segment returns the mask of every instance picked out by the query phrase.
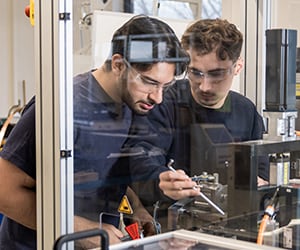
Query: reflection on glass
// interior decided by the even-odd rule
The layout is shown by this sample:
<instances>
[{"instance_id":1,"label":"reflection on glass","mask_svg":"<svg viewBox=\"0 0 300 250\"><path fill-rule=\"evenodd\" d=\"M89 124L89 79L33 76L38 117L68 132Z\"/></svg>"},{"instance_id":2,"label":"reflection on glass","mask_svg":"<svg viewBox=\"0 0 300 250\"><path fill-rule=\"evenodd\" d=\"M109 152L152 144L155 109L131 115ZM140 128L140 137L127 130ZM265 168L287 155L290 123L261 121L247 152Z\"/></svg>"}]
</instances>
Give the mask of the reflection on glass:
<instances>
[{"instance_id":1,"label":"reflection on glass","mask_svg":"<svg viewBox=\"0 0 300 250\"><path fill-rule=\"evenodd\" d=\"M164 136L159 137L159 147L150 147L145 150L141 147L137 147L131 152L119 148L115 141L111 142L118 136L124 137L124 141L130 125L129 123L122 123L122 116L130 116L126 111L120 112L124 107L120 105L110 107L119 123L117 128L113 128L112 124L101 119L109 115L106 111L97 106L96 101L97 88L93 88L86 97L91 99L94 104L93 109L84 111L81 118L74 122L80 122L80 130L75 137L75 141L80 135L84 142L84 147L89 153L89 160L81 160L82 166L89 163L92 167L87 171L78 171L75 176L75 186L76 198L80 199L83 205L82 210L87 214L94 210L93 217L98 223L99 219L99 207L109 209L107 203L98 201L95 197L100 195L105 198L110 199L115 194L124 192L125 186L132 181L133 190L139 190L142 196L144 204L155 222L157 215L162 225L162 232L181 228L234 238L240 238L255 242L257 235L257 231L264 208L272 199L273 187L256 188L256 175L252 174L256 162L262 156L261 152L272 146L263 143L255 144L251 141L239 144L237 153L233 150L230 137L215 127L206 131L210 138L204 139L199 128L190 126L186 129L193 135L189 144L192 148L193 152L185 154L181 151L177 155L179 159L174 163L178 166L186 167L182 162L187 159L192 161L190 165L193 171L190 175L204 193L226 212L226 216L220 216L209 204L199 197L172 203L171 207L163 206L167 203L160 202L153 204L160 197L154 184L144 185L149 180L143 169L139 169L143 180L133 180L126 175L127 167L115 168L109 173L100 173L93 167L100 163L103 170L108 164L113 165L118 163L117 158L124 160L126 156L132 155L137 156L137 166L141 166L140 156L146 157L149 162L156 156L165 154L162 145L167 141ZM102 38L112 30L111 26L105 27L97 15L93 14L93 21L91 25L75 24L80 30L80 34L76 49L77 54L81 56L83 52L91 54L89 42L90 36L84 34L89 32L97 26L97 38ZM196 8L193 4L176 1L160 1L160 6L157 12L159 16L164 17L195 19ZM210 1L206 0L201 3L201 18L215 18L221 16L221 1ZM129 52L131 59L152 58L154 54L145 52L154 45L146 41L140 42L133 41L131 45L137 50ZM297 192L291 194L289 204L283 199L289 195L287 190L283 187L280 191L284 194L280 201L282 211L286 211L288 206L293 208L288 214L292 216L298 213L296 200ZM153 1L134 1L134 12L152 15ZM146 144L161 132L168 132L169 127L165 126L160 130L152 130L146 127L143 132L146 139L142 143ZM181 94L189 88L186 84L181 84L177 99L178 103L185 104ZM236 121L229 124L230 132L236 127L238 133L241 128L240 115ZM94 136L100 138L95 142L89 141L86 136L87 128L91 128ZM88 21L89 11L83 4L84 11L80 12L81 21ZM138 69L129 69L135 79L144 80ZM233 99L228 100L221 111L230 115L230 103ZM92 52L98 57L102 52L107 57L108 49L101 48ZM99 184L109 187L106 192L100 193L96 190ZM160 55L161 48L165 48L164 43L157 43L156 55ZM186 122L192 120L187 111L181 122ZM109 180L99 181L102 174L114 177ZM159 243L162 248L167 245L174 244L174 240ZM205 68L200 67L198 73L206 72L217 73ZM208 118L214 117L210 109L203 117ZM281 225L287 224L289 218L280 218ZM112 200L114 208L118 208L120 200ZM188 249L206 249L201 244ZM112 26L117 17L113 16L108 23ZM231 71L222 72L220 80L225 80L224 76ZM157 213L156 206L164 210L163 214ZM95 46L100 48L101 43L94 40ZM125 185L119 188L115 184L121 182ZM201 166L206 166L204 173L199 170ZM165 161L160 159L159 164L164 167ZM192 102L191 106L199 111L196 104ZM187 249L188 242L181 241L184 245ZM88 200L92 205L84 207ZM76 63L82 63L82 56ZM99 147L105 148L98 153ZM192 100L190 94L186 100ZM249 151L256 153L249 156ZM206 99L210 95L203 95ZM167 119L164 115L162 121ZM120 178L115 177L116 172ZM217 71L219 77L221 71ZM93 119L98 116L102 118ZM144 91L149 93L154 91ZM245 125L250 126L250 122ZM235 163L238 167L234 168Z\"/></svg>"},{"instance_id":2,"label":"reflection on glass","mask_svg":"<svg viewBox=\"0 0 300 250\"><path fill-rule=\"evenodd\" d=\"M105 53L106 57L104 62L97 65L96 69L90 69L75 76L73 82L74 162L74 195L75 231L79 231L99 227L99 218L101 211L101 225L104 230L108 230L111 243L120 242L124 233L122 225L126 225L125 230L133 221L138 227L138 233L147 236L158 232L158 225L151 215L141 204L129 186L134 178L144 175L141 173L131 172L128 156L144 154L144 151L131 149L126 144L128 138L131 134L131 125L135 114L143 118L157 105L161 103L164 90L175 83L175 76L183 74L189 59L188 54L183 50L173 29L166 23L157 18L141 15L124 15L122 21L113 14L110 20L116 22L116 28L111 30L112 34L109 38L110 49ZM94 34L99 37L104 34L103 25L99 23L99 33ZM79 243L91 248L92 244L96 246L97 242L84 242ZM132 214L132 218L118 216L126 212ZM94 14L95 23L98 16ZM125 205L121 202L128 199Z\"/></svg>"},{"instance_id":3,"label":"reflection on glass","mask_svg":"<svg viewBox=\"0 0 300 250\"><path fill-rule=\"evenodd\" d=\"M169 1L160 1L159 6L157 10L157 15L160 17L168 18L185 19L194 19L195 17L192 12L190 4L185 2L175 1L171 1L167 0ZM153 1L143 0L137 0L139 1L134 1L134 13L142 13L146 14L153 15Z\"/></svg>"},{"instance_id":4,"label":"reflection on glass","mask_svg":"<svg viewBox=\"0 0 300 250\"><path fill-rule=\"evenodd\" d=\"M202 0L202 18L218 18L222 16L222 0Z\"/></svg>"},{"instance_id":5,"label":"reflection on glass","mask_svg":"<svg viewBox=\"0 0 300 250\"><path fill-rule=\"evenodd\" d=\"M144 0L137 0L132 4L134 5L133 12L136 13L142 13L150 15L156 15L160 17L166 18L181 19L187 19L191 20L199 18L214 18L221 17L222 12L221 8L222 8L222 0L208 0L198 1L181 1L163 0L159 1L156 11L154 4L154 1Z\"/></svg>"}]
</instances>

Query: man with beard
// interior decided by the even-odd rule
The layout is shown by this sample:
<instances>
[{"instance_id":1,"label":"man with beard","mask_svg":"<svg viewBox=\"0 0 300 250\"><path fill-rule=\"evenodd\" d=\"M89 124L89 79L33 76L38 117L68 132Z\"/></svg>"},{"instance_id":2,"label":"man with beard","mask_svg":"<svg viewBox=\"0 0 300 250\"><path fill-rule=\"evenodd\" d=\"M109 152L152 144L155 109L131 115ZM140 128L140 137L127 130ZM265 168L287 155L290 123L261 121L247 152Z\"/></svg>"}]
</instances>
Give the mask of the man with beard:
<instances>
[{"instance_id":1,"label":"man with beard","mask_svg":"<svg viewBox=\"0 0 300 250\"><path fill-rule=\"evenodd\" d=\"M172 29L165 23L157 19L142 15L133 17L115 32L112 39L112 46L111 55L100 68L74 77L74 140L75 224L75 232L99 227L99 215L104 212L113 216L102 216L102 228L108 232L111 244L119 242L123 234L118 228L119 219L114 215L118 214L118 207L127 189L127 185L130 179L127 166L117 164L118 156L122 156L122 147L128 135L133 113L145 115L157 104L162 102L163 92L174 84L176 76L183 72L189 59ZM35 99L33 98L26 107L21 118L11 133L0 155L0 211L4 216L0 231L0 249L36 249L36 192L35 113ZM133 210L140 218L145 220L152 217L144 211L138 202L133 202ZM93 248L99 246L98 241L85 241L84 248ZM131 196L128 192L129 201Z\"/></svg>"},{"instance_id":2,"label":"man with beard","mask_svg":"<svg viewBox=\"0 0 300 250\"><path fill-rule=\"evenodd\" d=\"M195 124L223 124L235 142L262 139L264 127L262 118L257 111L255 105L246 97L231 90L234 77L241 72L243 65L243 60L240 56L243 42L243 36L236 26L226 20L216 19L205 19L196 21L189 26L182 36L181 44L190 56L190 62L187 68L186 79L177 81L175 85L165 95L164 102L153 109L147 117L136 116L132 132L135 138L129 139L128 146L136 148L143 148L146 156L138 156L131 159L131 168L132 172L140 171L138 178L133 186L145 206L152 208L155 201L165 200L160 191L158 185L165 195L173 199L166 202L165 209L176 200L187 197L199 195L199 189L193 189L197 185L188 177L191 173L190 164L191 147L190 142L190 125ZM268 178L268 168L266 159L262 159L258 172L258 185L266 185ZM171 158L174 162L174 167L178 171L168 171L167 165ZM144 133L145 127L151 132L149 136ZM199 166L199 174L201 174L201 166ZM161 201L161 209L164 209Z\"/></svg>"}]
</instances>

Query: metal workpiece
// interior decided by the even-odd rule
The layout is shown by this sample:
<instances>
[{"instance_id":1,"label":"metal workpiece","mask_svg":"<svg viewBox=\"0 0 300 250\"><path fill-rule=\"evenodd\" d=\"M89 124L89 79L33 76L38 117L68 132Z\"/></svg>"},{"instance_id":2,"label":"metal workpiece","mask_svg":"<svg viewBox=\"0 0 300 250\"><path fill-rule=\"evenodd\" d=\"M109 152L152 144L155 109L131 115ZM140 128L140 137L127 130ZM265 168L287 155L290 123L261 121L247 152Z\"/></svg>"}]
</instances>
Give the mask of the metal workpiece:
<instances>
[{"instance_id":1,"label":"metal workpiece","mask_svg":"<svg viewBox=\"0 0 300 250\"><path fill-rule=\"evenodd\" d=\"M168 230L174 230L180 228L199 228L199 226L209 224L213 222L219 222L227 217L226 213L227 203L227 185L223 185L219 183L216 183L210 179L209 183L207 180L208 176L212 177L214 176L210 174L204 173L204 175L197 176L191 177L197 184L200 188L203 195L198 196L184 199L178 201L169 207L168 212ZM202 177L206 176L207 178Z\"/></svg>"},{"instance_id":2,"label":"metal workpiece","mask_svg":"<svg viewBox=\"0 0 300 250\"><path fill-rule=\"evenodd\" d=\"M266 130L267 132L263 135L263 139L265 140L276 141L283 141L296 140L297 136L296 135L296 130L295 128L296 120L298 116L298 112L296 111L264 111L265 124Z\"/></svg>"},{"instance_id":3,"label":"metal workpiece","mask_svg":"<svg viewBox=\"0 0 300 250\"><path fill-rule=\"evenodd\" d=\"M206 202L220 213L220 214L225 215L224 211L217 205L211 200L201 191L200 192L199 197L200 197ZM176 171L172 166L172 165L174 162L173 158L172 160L171 158L169 162L167 165L167 166L171 171L176 172ZM194 187L194 189L195 189L199 188L197 186L200 186L201 183L198 180L198 185ZM205 175L207 175L206 172ZM192 180L194 179L192 178L191 178ZM206 178L205 181L207 181Z\"/></svg>"},{"instance_id":4,"label":"metal workpiece","mask_svg":"<svg viewBox=\"0 0 300 250\"><path fill-rule=\"evenodd\" d=\"M202 193L225 212L224 216L217 211L207 202L200 197L195 197L177 201L168 210L168 230L174 230L184 228L227 237L233 237L249 241L256 241L259 224L268 203L275 191L279 189L279 202L274 211L274 216L268 225L266 241L274 246L280 247L285 244L285 235L270 237L272 233L276 234L278 228L284 227L291 221L299 218L299 203L297 199L299 196L299 182L292 182L293 178L299 178L300 168L300 140L275 141L267 140L255 140L257 141L237 142L229 143L234 151L234 164L226 169L226 183L219 183L218 176L206 171L195 174L191 178L196 182ZM270 185L258 186L257 182L257 178L262 157L267 159L270 164L268 171L270 175ZM299 228L292 235L292 243L294 247L299 245L298 238ZM220 147L219 143L212 146ZM225 143L221 145L225 149ZM214 148L209 148L213 152ZM286 231L291 230L288 227Z\"/></svg>"}]
</instances>

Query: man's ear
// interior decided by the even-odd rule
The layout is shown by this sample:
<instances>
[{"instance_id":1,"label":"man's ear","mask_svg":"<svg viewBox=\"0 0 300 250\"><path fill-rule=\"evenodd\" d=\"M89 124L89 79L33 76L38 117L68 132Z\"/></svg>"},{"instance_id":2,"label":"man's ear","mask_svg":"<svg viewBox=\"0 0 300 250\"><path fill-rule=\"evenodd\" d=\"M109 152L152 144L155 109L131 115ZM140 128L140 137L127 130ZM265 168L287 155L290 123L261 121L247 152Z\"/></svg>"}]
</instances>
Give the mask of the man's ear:
<instances>
[{"instance_id":1,"label":"man's ear","mask_svg":"<svg viewBox=\"0 0 300 250\"><path fill-rule=\"evenodd\" d=\"M237 61L236 62L236 66L234 70L234 75L238 75L241 71L242 70L244 65L244 61L243 58L239 57Z\"/></svg>"},{"instance_id":2,"label":"man's ear","mask_svg":"<svg viewBox=\"0 0 300 250\"><path fill-rule=\"evenodd\" d=\"M118 76L126 67L125 63L124 65L123 57L119 54L114 54L111 59L111 66L113 73L117 74Z\"/></svg>"}]
</instances>

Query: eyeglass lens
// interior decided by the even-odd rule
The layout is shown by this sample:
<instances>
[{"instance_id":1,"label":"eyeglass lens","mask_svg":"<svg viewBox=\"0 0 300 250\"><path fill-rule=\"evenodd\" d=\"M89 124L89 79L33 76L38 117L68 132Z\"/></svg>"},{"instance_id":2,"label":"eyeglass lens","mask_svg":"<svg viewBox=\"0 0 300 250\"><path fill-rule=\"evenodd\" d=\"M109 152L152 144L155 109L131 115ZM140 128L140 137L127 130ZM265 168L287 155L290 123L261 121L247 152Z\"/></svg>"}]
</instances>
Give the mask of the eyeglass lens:
<instances>
[{"instance_id":1,"label":"eyeglass lens","mask_svg":"<svg viewBox=\"0 0 300 250\"><path fill-rule=\"evenodd\" d=\"M188 77L192 80L199 80L204 78L204 76L208 80L212 82L219 82L225 79L227 75L229 75L232 71L233 66L227 69L221 69L213 70L205 72L200 71L196 69L189 67L188 70Z\"/></svg>"},{"instance_id":2,"label":"eyeglass lens","mask_svg":"<svg viewBox=\"0 0 300 250\"><path fill-rule=\"evenodd\" d=\"M163 91L167 91L176 81L175 79L167 83L163 84L156 82L146 78L142 75L139 73L137 73L136 80L139 80L143 85L144 90L150 93L156 91L161 88L162 88Z\"/></svg>"}]
</instances>

